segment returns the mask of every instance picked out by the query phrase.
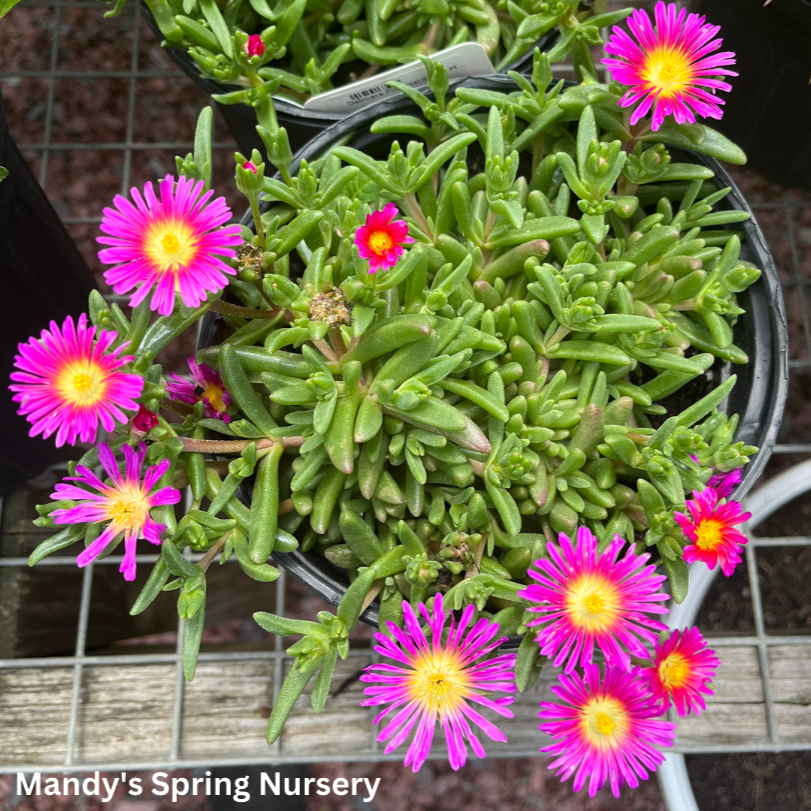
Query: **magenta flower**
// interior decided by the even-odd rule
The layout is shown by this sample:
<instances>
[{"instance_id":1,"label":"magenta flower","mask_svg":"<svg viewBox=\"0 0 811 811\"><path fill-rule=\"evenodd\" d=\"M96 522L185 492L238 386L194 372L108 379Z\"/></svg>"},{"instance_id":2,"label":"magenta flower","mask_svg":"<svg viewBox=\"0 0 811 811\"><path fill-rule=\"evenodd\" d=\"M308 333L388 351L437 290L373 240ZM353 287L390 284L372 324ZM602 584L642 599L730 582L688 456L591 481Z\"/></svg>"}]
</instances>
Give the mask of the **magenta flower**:
<instances>
[{"instance_id":1,"label":"magenta flower","mask_svg":"<svg viewBox=\"0 0 811 811\"><path fill-rule=\"evenodd\" d=\"M720 663L713 650L709 649L697 628L693 627L681 632L675 629L663 644L656 644L653 665L641 670L640 676L646 681L654 702L662 713L673 703L679 716L686 716L692 712L697 715L707 707L701 694L713 695L711 684Z\"/></svg>"},{"instance_id":2,"label":"magenta flower","mask_svg":"<svg viewBox=\"0 0 811 811\"><path fill-rule=\"evenodd\" d=\"M742 468L736 468L731 471L724 473L714 473L707 483L707 487L715 490L719 499L727 499L731 495L733 490L742 480Z\"/></svg>"},{"instance_id":3,"label":"magenta flower","mask_svg":"<svg viewBox=\"0 0 811 811\"><path fill-rule=\"evenodd\" d=\"M565 673L571 673L577 665L591 665L595 643L602 652L608 665L627 671L631 668L630 655L648 657L642 641L653 642L658 632L667 627L647 614L666 614L669 610L661 604L669 598L660 588L666 576L656 574L654 565L645 565L650 557L647 553L638 555L633 545L618 559L624 541L618 534L601 554L597 553L598 540L588 528L579 527L576 548L563 532L559 537L559 547L552 542L547 547L550 559L536 561L528 573L538 583L527 586L519 595L530 603L529 611L541 615L527 624L538 629L536 637L543 655L553 657L555 667L565 663Z\"/></svg>"},{"instance_id":4,"label":"magenta flower","mask_svg":"<svg viewBox=\"0 0 811 811\"><path fill-rule=\"evenodd\" d=\"M88 468L78 465L76 471L78 475L65 478L66 482L76 482L82 485L58 483L51 497L56 500L72 500L81 502L70 509L57 509L50 514L57 524L97 523L110 522L104 531L77 558L78 567L84 567L99 556L119 535L124 534L125 554L120 569L127 581L133 581L136 573L136 541L140 537L160 546L160 536L167 526L155 523L148 511L156 506L177 504L181 497L180 491L168 485L152 492L169 465L169 460L164 460L155 466L149 467L141 480L142 470L146 455L146 446L142 443L137 452L127 444L122 446L125 462L125 472L120 472L113 452L106 443L99 446L99 457L102 467L112 482L107 484Z\"/></svg>"},{"instance_id":5,"label":"magenta flower","mask_svg":"<svg viewBox=\"0 0 811 811\"><path fill-rule=\"evenodd\" d=\"M735 54L729 51L716 53L722 44L721 38L715 39L721 27L707 24L704 16L677 9L676 3L666 4L660 1L655 8L655 30L646 11L637 8L627 22L634 38L615 25L605 51L619 58L602 59L616 81L630 88L620 100L621 107L630 107L639 102L629 121L633 125L653 108L651 127L654 132L659 129L666 115L673 115L678 123L694 123L697 115L720 120L724 101L714 94L718 90L730 91L731 87L722 77L738 75L726 67L735 64Z\"/></svg>"},{"instance_id":6,"label":"magenta flower","mask_svg":"<svg viewBox=\"0 0 811 811\"><path fill-rule=\"evenodd\" d=\"M248 40L245 45L245 51L248 57L261 56L265 53L265 45L260 34L253 34L248 36Z\"/></svg>"},{"instance_id":7,"label":"magenta flower","mask_svg":"<svg viewBox=\"0 0 811 811\"><path fill-rule=\"evenodd\" d=\"M445 642L442 635L447 618L440 593L434 599L433 618L423 603L417 607L426 620L431 639L429 643L414 610L408 603L404 603L404 630L389 622L390 637L378 632L376 652L403 665L375 664L368 666L361 680L370 684L364 691L368 698L361 702L362 706L389 705L374 719L376 725L391 711L397 711L378 735L378 741L389 741L384 752L390 754L415 731L404 762L416 773L428 756L437 722L441 725L446 735L450 764L455 771L466 763L466 739L479 757L485 757L485 750L471 727L477 725L492 741L507 741L504 733L475 709L474 704L486 707L504 717L511 718L513 713L505 708L514 701L512 696L489 698L493 692L516 692L513 673L515 654L485 658L506 639L497 637L498 625L482 617L468 630L475 610L472 605L465 608L457 626L452 615Z\"/></svg>"},{"instance_id":8,"label":"magenta flower","mask_svg":"<svg viewBox=\"0 0 811 811\"><path fill-rule=\"evenodd\" d=\"M734 489L742 480L742 468L736 468L730 471L718 473L713 472L713 474L705 486L716 490L719 499L729 497ZM698 465L699 461L698 457L694 454L690 454L690 458Z\"/></svg>"},{"instance_id":9,"label":"magenta flower","mask_svg":"<svg viewBox=\"0 0 811 811\"><path fill-rule=\"evenodd\" d=\"M193 382L186 380L175 374L169 374L167 382L167 393L172 397L188 404L193 405L202 400L205 404L205 412L207 418L220 418L225 422L230 422L231 418L226 412L231 402L231 398L225 388L220 374L204 363L198 364L194 358L188 358L187 362L191 371Z\"/></svg>"},{"instance_id":10,"label":"magenta flower","mask_svg":"<svg viewBox=\"0 0 811 811\"><path fill-rule=\"evenodd\" d=\"M715 489L708 487L702 491L693 491L693 498L686 504L689 515L679 512L674 512L674 518L686 536L692 543L684 547L683 558L688 563L702 561L712 570L719 562L724 575L730 576L741 559L741 548L748 540L734 525L747 521L752 514L742 512L740 502L730 501L719 505L719 494Z\"/></svg>"},{"instance_id":11,"label":"magenta flower","mask_svg":"<svg viewBox=\"0 0 811 811\"><path fill-rule=\"evenodd\" d=\"M388 203L382 210L372 212L367 218L365 224L357 229L355 240L361 257L367 260L370 274L380 270L385 270L394 266L404 252L403 245L413 243L414 239L408 235L408 226L405 220L395 220L398 210L394 203Z\"/></svg>"},{"instance_id":12,"label":"magenta flower","mask_svg":"<svg viewBox=\"0 0 811 811\"><path fill-rule=\"evenodd\" d=\"M609 780L613 795L619 798L619 789L624 782L633 788L665 759L658 748L672 745L675 735L675 724L656 718L662 713L650 704L650 695L636 669L630 673L607 666L602 682L598 665L585 665L583 678L577 673L559 676L559 684L549 689L564 703L542 702L539 717L544 721L539 729L553 737L554 743L539 750L555 757L549 766L564 781L574 774L573 790L580 791L588 778L590 798Z\"/></svg>"},{"instance_id":13,"label":"magenta flower","mask_svg":"<svg viewBox=\"0 0 811 811\"><path fill-rule=\"evenodd\" d=\"M184 177L176 180L168 174L159 184L160 200L156 197L151 183L146 184L143 195L134 187L131 191L134 205L120 195L115 196L115 209L105 207L101 230L110 236L96 238L100 244L112 246L99 251L100 261L116 266L105 272L105 279L119 295L135 290L129 303L136 307L154 289L149 308L165 316L172 315L177 291L184 305L194 307L205 300L208 292L219 292L228 284L227 276L237 272L221 260L235 257L233 247L241 243L239 225L220 227L230 219L231 213L223 197L212 199L213 190L203 193L203 182Z\"/></svg>"},{"instance_id":14,"label":"magenta flower","mask_svg":"<svg viewBox=\"0 0 811 811\"><path fill-rule=\"evenodd\" d=\"M118 337L116 333L87 326L87 317L82 313L75 325L72 317L67 317L61 328L52 320L49 330L43 330L39 339L32 337L27 343L18 345L19 353L15 358L16 371L10 375L14 383L9 388L16 393L12 399L20 404L18 412L32 424L30 436L42 435L46 439L56 432L56 445L73 444L77 441L94 442L100 422L105 431L112 431L117 423L124 424L130 419L122 409L135 411L138 407L136 400L142 392L143 380L140 376L123 372L122 368L132 360L133 356L121 356L124 346L110 349Z\"/></svg>"}]
</instances>

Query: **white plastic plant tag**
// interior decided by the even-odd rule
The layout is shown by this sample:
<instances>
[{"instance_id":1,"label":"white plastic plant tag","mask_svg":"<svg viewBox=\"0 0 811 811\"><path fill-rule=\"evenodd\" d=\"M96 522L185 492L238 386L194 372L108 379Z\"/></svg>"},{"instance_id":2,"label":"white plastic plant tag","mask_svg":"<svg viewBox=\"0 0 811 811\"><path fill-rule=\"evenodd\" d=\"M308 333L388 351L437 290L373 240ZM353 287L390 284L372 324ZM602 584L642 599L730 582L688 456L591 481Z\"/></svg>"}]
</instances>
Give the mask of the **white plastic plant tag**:
<instances>
[{"instance_id":1,"label":"white plastic plant tag","mask_svg":"<svg viewBox=\"0 0 811 811\"><path fill-rule=\"evenodd\" d=\"M378 75L357 81L337 89L325 92L306 101L304 105L305 110L330 113L349 113L400 92L388 86L388 82L395 80L413 87L427 84L427 74L422 62L416 61L392 69ZM440 62L447 68L451 79L493 74L495 70L486 52L480 44L473 42L467 42L438 52L430 56L430 60Z\"/></svg>"}]
</instances>

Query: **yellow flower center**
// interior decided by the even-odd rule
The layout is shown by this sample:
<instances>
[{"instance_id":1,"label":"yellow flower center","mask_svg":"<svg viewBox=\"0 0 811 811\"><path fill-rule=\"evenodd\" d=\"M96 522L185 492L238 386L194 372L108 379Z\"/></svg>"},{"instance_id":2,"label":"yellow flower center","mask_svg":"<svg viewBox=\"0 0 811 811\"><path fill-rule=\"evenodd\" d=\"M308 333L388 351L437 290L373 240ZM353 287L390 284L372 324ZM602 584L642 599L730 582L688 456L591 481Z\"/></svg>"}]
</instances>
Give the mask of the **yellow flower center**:
<instances>
[{"instance_id":1,"label":"yellow flower center","mask_svg":"<svg viewBox=\"0 0 811 811\"><path fill-rule=\"evenodd\" d=\"M436 713L443 714L453 710L465 696L469 695L469 679L465 668L458 660L456 655L445 650L432 651L419 657L413 664L413 672L409 679L409 689L412 698L420 702L425 709Z\"/></svg>"},{"instance_id":2,"label":"yellow flower center","mask_svg":"<svg viewBox=\"0 0 811 811\"><path fill-rule=\"evenodd\" d=\"M385 253L392 248L393 243L389 234L385 231L375 231L369 236L368 243L369 247L374 253L379 254Z\"/></svg>"},{"instance_id":3,"label":"yellow flower center","mask_svg":"<svg viewBox=\"0 0 811 811\"><path fill-rule=\"evenodd\" d=\"M222 388L214 383L208 383L203 389L203 395L214 409L220 413L226 412L226 407L224 400L224 393Z\"/></svg>"},{"instance_id":4,"label":"yellow flower center","mask_svg":"<svg viewBox=\"0 0 811 811\"><path fill-rule=\"evenodd\" d=\"M696 543L699 549L712 551L719 544L723 541L723 533L725 526L723 523L715 519L710 518L700 521L695 530L697 538Z\"/></svg>"},{"instance_id":5,"label":"yellow flower center","mask_svg":"<svg viewBox=\"0 0 811 811\"><path fill-rule=\"evenodd\" d=\"M589 575L572 584L569 591L567 602L570 617L576 627L586 630L595 631L604 630L610 627L617 615L619 607L619 602L616 587L603 578Z\"/></svg>"},{"instance_id":6,"label":"yellow flower center","mask_svg":"<svg viewBox=\"0 0 811 811\"><path fill-rule=\"evenodd\" d=\"M162 249L168 254L176 254L180 249L180 241L174 233L167 233L162 239Z\"/></svg>"},{"instance_id":7,"label":"yellow flower center","mask_svg":"<svg viewBox=\"0 0 811 811\"><path fill-rule=\"evenodd\" d=\"M63 399L75 405L86 406L92 405L103 399L107 390L107 375L100 367L89 361L79 361L67 365L58 376L56 382L56 388Z\"/></svg>"},{"instance_id":8,"label":"yellow flower center","mask_svg":"<svg viewBox=\"0 0 811 811\"><path fill-rule=\"evenodd\" d=\"M657 90L660 97L671 98L689 89L694 79L694 69L688 55L680 49L673 50L662 47L658 47L649 53L641 76L649 88Z\"/></svg>"},{"instance_id":9,"label":"yellow flower center","mask_svg":"<svg viewBox=\"0 0 811 811\"><path fill-rule=\"evenodd\" d=\"M129 487L125 485L123 489L117 490L112 494L107 509L107 519L113 522L120 531L127 530L140 530L145 523L149 507L148 497L142 492L139 482Z\"/></svg>"},{"instance_id":10,"label":"yellow flower center","mask_svg":"<svg viewBox=\"0 0 811 811\"><path fill-rule=\"evenodd\" d=\"M614 748L621 744L629 725L628 715L623 705L615 699L604 697L594 698L582 711L581 722L583 731L588 739L597 746Z\"/></svg>"},{"instance_id":11,"label":"yellow flower center","mask_svg":"<svg viewBox=\"0 0 811 811\"><path fill-rule=\"evenodd\" d=\"M145 251L149 258L160 272L176 272L180 267L188 265L194 260L197 250L197 239L194 233L187 223L179 220L156 222L148 232L145 239Z\"/></svg>"},{"instance_id":12,"label":"yellow flower center","mask_svg":"<svg viewBox=\"0 0 811 811\"><path fill-rule=\"evenodd\" d=\"M685 684L690 672L689 662L681 653L674 652L660 662L658 669L659 678L663 686L668 689L681 687Z\"/></svg>"}]
</instances>

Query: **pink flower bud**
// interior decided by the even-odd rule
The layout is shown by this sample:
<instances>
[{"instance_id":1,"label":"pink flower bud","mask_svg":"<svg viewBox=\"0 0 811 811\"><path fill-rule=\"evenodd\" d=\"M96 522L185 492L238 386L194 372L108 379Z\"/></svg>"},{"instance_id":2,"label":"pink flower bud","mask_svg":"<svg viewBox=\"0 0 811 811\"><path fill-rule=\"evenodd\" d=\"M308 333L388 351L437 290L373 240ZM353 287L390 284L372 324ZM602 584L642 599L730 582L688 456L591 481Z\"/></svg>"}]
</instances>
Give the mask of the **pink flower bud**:
<instances>
[{"instance_id":1,"label":"pink flower bud","mask_svg":"<svg viewBox=\"0 0 811 811\"><path fill-rule=\"evenodd\" d=\"M247 170L250 170L255 176L257 173L257 169L255 165L251 162L247 160L244 164L243 168Z\"/></svg>"},{"instance_id":2,"label":"pink flower bud","mask_svg":"<svg viewBox=\"0 0 811 811\"><path fill-rule=\"evenodd\" d=\"M265 45L261 38L261 36L257 34L249 35L248 42L246 43L245 50L246 54L250 57L263 55L265 51Z\"/></svg>"},{"instance_id":3,"label":"pink flower bud","mask_svg":"<svg viewBox=\"0 0 811 811\"><path fill-rule=\"evenodd\" d=\"M158 418L156 414L146 409L143 405L139 405L138 412L132 420L132 427L137 433L145 434L150 430L158 425Z\"/></svg>"}]
</instances>

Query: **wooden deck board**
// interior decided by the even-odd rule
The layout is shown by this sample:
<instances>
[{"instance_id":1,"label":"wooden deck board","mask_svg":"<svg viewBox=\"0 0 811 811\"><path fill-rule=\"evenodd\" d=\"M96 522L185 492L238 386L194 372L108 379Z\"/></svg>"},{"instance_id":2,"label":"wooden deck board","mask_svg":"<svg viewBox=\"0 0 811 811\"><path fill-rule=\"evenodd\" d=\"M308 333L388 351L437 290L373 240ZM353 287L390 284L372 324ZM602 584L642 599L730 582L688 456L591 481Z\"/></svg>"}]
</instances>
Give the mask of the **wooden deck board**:
<instances>
[{"instance_id":1,"label":"wooden deck board","mask_svg":"<svg viewBox=\"0 0 811 811\"><path fill-rule=\"evenodd\" d=\"M175 675L173 664L84 666L75 759L80 763L131 762L165 758L169 755ZM181 757L185 759L271 757L264 735L273 688L273 664L270 660L201 661L195 681L184 686ZM63 761L73 683L72 667L0 669L0 770L22 764L51 765ZM747 744L769 740L756 649L742 646L720 648L721 667L705 713L678 720L680 744ZM345 755L347 759L372 754L371 711L359 706L363 684L357 680L338 696L331 698L322 714L312 712L307 694L300 699L283 734L280 751L282 758L308 760ZM811 639L809 646L775 646L770 653L770 671L779 733L788 742L811 741ZM546 743L537 728L538 701L553 699L548 687L558 678L550 667L536 687L515 699L513 720L500 722L508 736L509 744L488 744L488 752L534 750ZM364 656L354 656L337 666L336 685L369 662ZM442 735L437 735L436 749L442 749Z\"/></svg>"}]
</instances>

